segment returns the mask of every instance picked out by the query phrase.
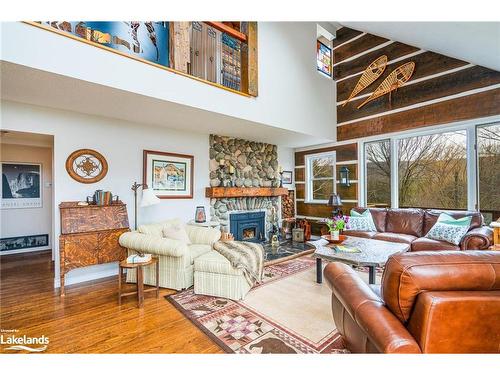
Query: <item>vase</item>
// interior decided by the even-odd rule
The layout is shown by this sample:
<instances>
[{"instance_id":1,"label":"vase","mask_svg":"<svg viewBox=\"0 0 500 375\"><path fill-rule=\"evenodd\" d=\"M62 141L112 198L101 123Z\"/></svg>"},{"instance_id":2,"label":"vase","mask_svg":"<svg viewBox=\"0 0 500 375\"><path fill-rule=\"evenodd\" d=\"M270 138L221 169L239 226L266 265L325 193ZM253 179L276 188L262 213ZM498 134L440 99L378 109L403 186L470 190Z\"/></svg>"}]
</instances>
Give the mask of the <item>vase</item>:
<instances>
[{"instance_id":1,"label":"vase","mask_svg":"<svg viewBox=\"0 0 500 375\"><path fill-rule=\"evenodd\" d=\"M340 232L337 230L331 231L331 235L333 240L338 241L339 239Z\"/></svg>"}]
</instances>

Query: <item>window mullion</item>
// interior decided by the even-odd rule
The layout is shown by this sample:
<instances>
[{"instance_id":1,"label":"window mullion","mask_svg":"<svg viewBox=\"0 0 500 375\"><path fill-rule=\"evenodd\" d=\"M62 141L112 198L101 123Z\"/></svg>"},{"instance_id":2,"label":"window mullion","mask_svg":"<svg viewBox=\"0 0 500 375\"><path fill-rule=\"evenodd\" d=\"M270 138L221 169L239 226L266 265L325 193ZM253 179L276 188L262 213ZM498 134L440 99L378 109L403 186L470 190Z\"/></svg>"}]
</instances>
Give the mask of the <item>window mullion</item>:
<instances>
[{"instance_id":1,"label":"window mullion","mask_svg":"<svg viewBox=\"0 0 500 375\"><path fill-rule=\"evenodd\" d=\"M390 141L391 154L390 158L391 170L391 208L399 208L399 184L398 161L398 144L399 140L392 138Z\"/></svg>"}]
</instances>

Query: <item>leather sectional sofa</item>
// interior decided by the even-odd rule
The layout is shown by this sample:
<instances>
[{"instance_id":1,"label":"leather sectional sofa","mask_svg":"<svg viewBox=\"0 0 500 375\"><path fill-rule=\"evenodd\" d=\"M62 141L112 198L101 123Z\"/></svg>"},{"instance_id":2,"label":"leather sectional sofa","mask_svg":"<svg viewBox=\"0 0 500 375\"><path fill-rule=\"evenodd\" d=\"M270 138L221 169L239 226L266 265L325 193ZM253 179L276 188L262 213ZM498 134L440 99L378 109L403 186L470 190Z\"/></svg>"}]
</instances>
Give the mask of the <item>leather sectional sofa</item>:
<instances>
[{"instance_id":1,"label":"leather sectional sofa","mask_svg":"<svg viewBox=\"0 0 500 375\"><path fill-rule=\"evenodd\" d=\"M382 279L381 287L367 285L349 265L336 262L328 264L324 271L325 278L332 291L332 307L334 320L346 347L354 353L500 353L500 255L500 251L433 251L398 254L389 258Z\"/></svg>"},{"instance_id":2,"label":"leather sectional sofa","mask_svg":"<svg viewBox=\"0 0 500 375\"><path fill-rule=\"evenodd\" d=\"M377 232L369 232L345 230L344 234L348 235L385 241L405 243L411 244L411 251L448 250L486 250L492 245L493 239L493 233L492 229L484 225L484 221L481 213L473 211L452 211L428 210L409 208L401 209L369 208L373 218ZM424 237L436 222L441 212L445 212L455 218L460 218L466 216L472 216L471 224L468 232L463 238L459 246L446 242L434 240ZM358 212L364 212L367 208L360 207L353 209Z\"/></svg>"}]
</instances>

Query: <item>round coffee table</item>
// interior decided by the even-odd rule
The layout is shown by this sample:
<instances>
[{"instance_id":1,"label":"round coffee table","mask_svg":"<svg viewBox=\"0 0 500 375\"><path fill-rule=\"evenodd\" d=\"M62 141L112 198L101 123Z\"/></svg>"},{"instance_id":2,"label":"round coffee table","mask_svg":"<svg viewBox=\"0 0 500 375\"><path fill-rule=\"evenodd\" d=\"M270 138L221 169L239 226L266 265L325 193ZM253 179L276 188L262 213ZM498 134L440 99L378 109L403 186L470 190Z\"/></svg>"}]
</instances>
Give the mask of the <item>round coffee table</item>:
<instances>
[{"instance_id":1,"label":"round coffee table","mask_svg":"<svg viewBox=\"0 0 500 375\"><path fill-rule=\"evenodd\" d=\"M160 297L159 296L159 262L157 257L152 257L150 261L141 263L128 263L126 260L120 261L119 266L118 283L119 289L118 293L119 297L119 304L121 304L121 299L126 296L133 295L137 295L139 308L143 306L144 298L144 293L152 291L156 291L156 298ZM123 269L136 269L136 277L137 291L122 293L122 283ZM143 278L143 268L147 266L153 265L154 263L156 266L156 286L154 287L144 289Z\"/></svg>"}]
</instances>

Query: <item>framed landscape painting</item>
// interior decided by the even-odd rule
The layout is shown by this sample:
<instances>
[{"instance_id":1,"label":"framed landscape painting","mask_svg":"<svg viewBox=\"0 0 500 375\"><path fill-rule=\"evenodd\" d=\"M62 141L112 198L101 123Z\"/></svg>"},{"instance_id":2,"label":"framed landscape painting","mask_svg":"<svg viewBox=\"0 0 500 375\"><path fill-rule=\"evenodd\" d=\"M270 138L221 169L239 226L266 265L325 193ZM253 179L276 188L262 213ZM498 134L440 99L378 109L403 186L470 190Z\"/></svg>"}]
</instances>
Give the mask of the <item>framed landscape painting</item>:
<instances>
[{"instance_id":1,"label":"framed landscape painting","mask_svg":"<svg viewBox=\"0 0 500 375\"><path fill-rule=\"evenodd\" d=\"M189 199L193 198L193 179L194 157L191 155L187 155L146 150L144 150L143 155L144 162L143 175L143 183L153 190L156 196L162 199Z\"/></svg>"},{"instance_id":2,"label":"framed landscape painting","mask_svg":"<svg viewBox=\"0 0 500 375\"><path fill-rule=\"evenodd\" d=\"M30 208L37 208L42 207L42 198L41 194L42 178L42 165L35 163L9 162L1 162L2 182L2 190L1 209L7 209Z\"/></svg>"}]
</instances>

